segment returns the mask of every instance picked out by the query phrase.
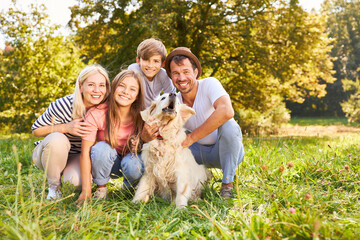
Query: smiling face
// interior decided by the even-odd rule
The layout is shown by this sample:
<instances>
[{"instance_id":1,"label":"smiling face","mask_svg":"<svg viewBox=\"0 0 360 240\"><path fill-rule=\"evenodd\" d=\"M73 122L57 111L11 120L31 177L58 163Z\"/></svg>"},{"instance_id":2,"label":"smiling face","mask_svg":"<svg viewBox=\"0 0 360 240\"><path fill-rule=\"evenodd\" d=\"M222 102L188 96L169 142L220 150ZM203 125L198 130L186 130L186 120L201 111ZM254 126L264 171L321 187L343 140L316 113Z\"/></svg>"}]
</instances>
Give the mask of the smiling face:
<instances>
[{"instance_id":1,"label":"smiling face","mask_svg":"<svg viewBox=\"0 0 360 240\"><path fill-rule=\"evenodd\" d=\"M142 71L145 75L149 81L152 81L154 77L160 70L164 63L162 62L162 58L160 54L157 54L152 56L147 60L145 60L141 58L137 58L137 62L139 65Z\"/></svg>"},{"instance_id":2,"label":"smiling face","mask_svg":"<svg viewBox=\"0 0 360 240\"><path fill-rule=\"evenodd\" d=\"M180 62L178 64L173 61L171 61L170 66L171 76L174 86L183 94L185 94L191 92L194 88L197 82L196 77L198 73L197 69L194 70L190 61L187 57Z\"/></svg>"},{"instance_id":3,"label":"smiling face","mask_svg":"<svg viewBox=\"0 0 360 240\"><path fill-rule=\"evenodd\" d=\"M130 107L132 103L136 100L139 92L139 85L137 81L134 77L125 77L118 85L114 93L114 98L117 104L122 107Z\"/></svg>"},{"instance_id":4,"label":"smiling face","mask_svg":"<svg viewBox=\"0 0 360 240\"><path fill-rule=\"evenodd\" d=\"M97 73L94 74L90 76L81 84L80 85L80 91L82 95L84 104L86 109L98 104L103 100L106 94L107 89L106 84L106 78L101 74L97 72Z\"/></svg>"}]
</instances>

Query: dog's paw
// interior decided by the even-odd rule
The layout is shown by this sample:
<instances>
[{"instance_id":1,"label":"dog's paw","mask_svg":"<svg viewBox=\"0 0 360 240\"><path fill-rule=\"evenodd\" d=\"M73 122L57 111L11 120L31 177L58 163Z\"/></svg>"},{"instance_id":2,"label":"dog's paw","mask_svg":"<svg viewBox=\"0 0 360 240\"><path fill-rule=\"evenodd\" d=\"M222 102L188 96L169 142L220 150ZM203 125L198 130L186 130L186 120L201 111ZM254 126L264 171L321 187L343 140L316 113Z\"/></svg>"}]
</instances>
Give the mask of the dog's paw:
<instances>
[{"instance_id":1,"label":"dog's paw","mask_svg":"<svg viewBox=\"0 0 360 240\"><path fill-rule=\"evenodd\" d=\"M184 209L188 206L186 205L180 205L175 207L179 208L177 209Z\"/></svg>"},{"instance_id":2,"label":"dog's paw","mask_svg":"<svg viewBox=\"0 0 360 240\"><path fill-rule=\"evenodd\" d=\"M149 195L146 195L142 197L136 197L136 195L132 201L134 203L138 203L142 202L147 203L149 201L150 197Z\"/></svg>"}]
</instances>

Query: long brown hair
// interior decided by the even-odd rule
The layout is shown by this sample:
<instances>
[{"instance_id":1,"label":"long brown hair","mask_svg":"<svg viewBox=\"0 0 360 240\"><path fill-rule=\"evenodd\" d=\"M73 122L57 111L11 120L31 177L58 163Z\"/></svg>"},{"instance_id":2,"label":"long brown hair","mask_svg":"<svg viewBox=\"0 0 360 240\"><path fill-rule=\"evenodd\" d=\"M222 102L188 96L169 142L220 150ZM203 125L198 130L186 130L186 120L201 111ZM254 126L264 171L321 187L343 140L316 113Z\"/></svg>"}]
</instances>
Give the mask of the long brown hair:
<instances>
[{"instance_id":1,"label":"long brown hair","mask_svg":"<svg viewBox=\"0 0 360 240\"><path fill-rule=\"evenodd\" d=\"M133 134L129 137L127 145L129 145L130 138L135 138L139 139L140 135L143 125L143 121L141 117L140 112L145 109L144 100L143 89L140 78L139 74L131 70L125 70L116 75L116 76L112 82L111 91L108 102L108 110L106 114L105 139L105 141L109 144L115 149L117 145L117 128L120 127L121 118L118 109L118 105L115 98L114 94L119 84L127 77L131 77L135 78L139 86L139 91L135 101L131 105L130 109L130 113L132 116L135 124ZM136 152L139 149L135 149Z\"/></svg>"}]
</instances>

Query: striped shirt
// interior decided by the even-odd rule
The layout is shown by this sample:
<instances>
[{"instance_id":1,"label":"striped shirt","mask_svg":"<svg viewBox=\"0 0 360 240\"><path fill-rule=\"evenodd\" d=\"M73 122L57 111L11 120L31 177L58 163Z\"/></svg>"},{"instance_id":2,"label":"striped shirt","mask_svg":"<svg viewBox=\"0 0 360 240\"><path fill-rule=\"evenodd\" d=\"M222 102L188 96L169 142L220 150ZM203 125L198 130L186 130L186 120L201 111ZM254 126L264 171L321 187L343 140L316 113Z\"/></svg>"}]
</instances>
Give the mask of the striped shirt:
<instances>
[{"instance_id":1,"label":"striped shirt","mask_svg":"<svg viewBox=\"0 0 360 240\"><path fill-rule=\"evenodd\" d=\"M72 121L73 103L73 95L69 95L62 98L57 99L56 101L51 103L44 113L36 120L32 126L32 131L40 127L51 125L62 124L68 123ZM80 153L81 149L81 137L72 135L68 133L65 133L69 140L71 145L70 154ZM41 141L33 143L37 146Z\"/></svg>"}]
</instances>

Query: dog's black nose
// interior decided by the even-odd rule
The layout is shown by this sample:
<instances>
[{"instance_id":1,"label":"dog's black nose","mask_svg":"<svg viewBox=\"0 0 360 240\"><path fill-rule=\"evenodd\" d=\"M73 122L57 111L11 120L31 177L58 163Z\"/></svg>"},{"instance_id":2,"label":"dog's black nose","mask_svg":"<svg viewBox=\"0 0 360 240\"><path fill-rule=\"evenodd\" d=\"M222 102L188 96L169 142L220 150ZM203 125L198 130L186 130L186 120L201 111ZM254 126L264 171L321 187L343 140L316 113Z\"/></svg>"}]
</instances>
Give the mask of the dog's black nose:
<instances>
[{"instance_id":1,"label":"dog's black nose","mask_svg":"<svg viewBox=\"0 0 360 240\"><path fill-rule=\"evenodd\" d=\"M170 92L169 97L172 98L176 97L176 93L171 93Z\"/></svg>"}]
</instances>

